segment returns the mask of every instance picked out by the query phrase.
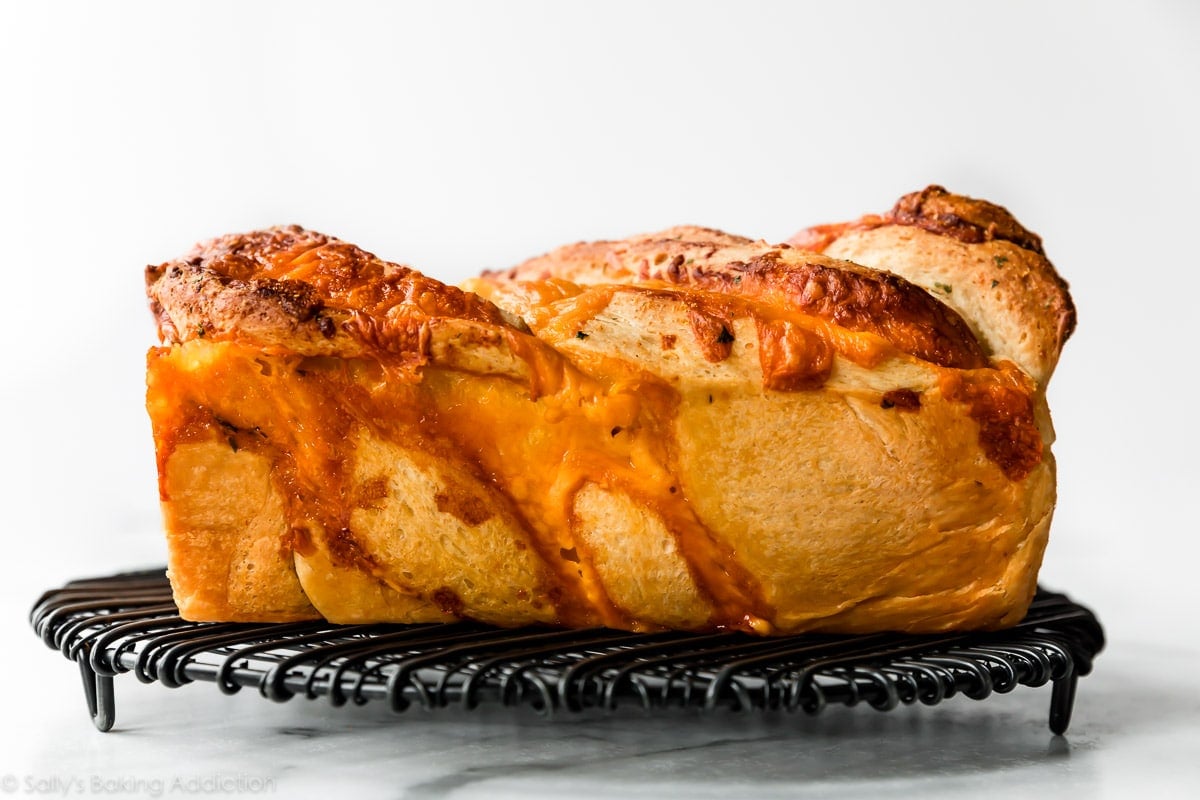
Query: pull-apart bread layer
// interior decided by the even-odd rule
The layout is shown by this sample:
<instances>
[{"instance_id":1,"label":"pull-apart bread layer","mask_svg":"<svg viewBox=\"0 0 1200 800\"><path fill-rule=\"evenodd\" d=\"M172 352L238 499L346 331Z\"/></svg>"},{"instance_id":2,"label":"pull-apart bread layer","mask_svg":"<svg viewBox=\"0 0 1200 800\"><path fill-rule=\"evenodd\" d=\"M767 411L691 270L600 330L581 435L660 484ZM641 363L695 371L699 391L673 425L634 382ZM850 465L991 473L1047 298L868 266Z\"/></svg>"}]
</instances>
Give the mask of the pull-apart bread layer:
<instances>
[{"instance_id":1,"label":"pull-apart bread layer","mask_svg":"<svg viewBox=\"0 0 1200 800\"><path fill-rule=\"evenodd\" d=\"M1032 597L1056 494L1044 386L1070 322L1038 318L1036 331L1061 331L1037 374L1019 360L995 320L1017 296L955 308L904 277L813 252L690 227L620 241L573 245L456 289L331 238L294 227L210 241L182 260L147 269L147 283L163 344L149 353L148 405L154 428L172 581L181 613L189 619L274 621L324 617L336 622L421 622L471 618L502 625L537 623L634 629L740 630L761 632L989 629L1018 622ZM936 266L937 282L977 280L978 262L997 239L966 240L936 228L889 218L872 228L851 223L819 243L829 248L853 234L906 226L963 246L928 250L960 261ZM1065 287L1039 253L1030 262L1055 280L1018 282L1032 292L1057 292L1019 308L1070 309ZM972 204L1024 234L1022 250L1037 239L996 207L944 194L940 202ZM917 265L922 258L899 253L887 257Z\"/></svg>"},{"instance_id":2,"label":"pull-apart bread layer","mask_svg":"<svg viewBox=\"0 0 1200 800\"><path fill-rule=\"evenodd\" d=\"M967 322L990 358L1011 360L1043 387L1049 379L1064 343L1074 329L1077 316L1066 284L1045 256L1040 237L1024 229L1005 209L986 202L950 194L943 187L934 186L902 197L889 213L868 216L852 222L815 226L797 233L790 241L791 245L900 275L932 293Z\"/></svg>"}]
</instances>

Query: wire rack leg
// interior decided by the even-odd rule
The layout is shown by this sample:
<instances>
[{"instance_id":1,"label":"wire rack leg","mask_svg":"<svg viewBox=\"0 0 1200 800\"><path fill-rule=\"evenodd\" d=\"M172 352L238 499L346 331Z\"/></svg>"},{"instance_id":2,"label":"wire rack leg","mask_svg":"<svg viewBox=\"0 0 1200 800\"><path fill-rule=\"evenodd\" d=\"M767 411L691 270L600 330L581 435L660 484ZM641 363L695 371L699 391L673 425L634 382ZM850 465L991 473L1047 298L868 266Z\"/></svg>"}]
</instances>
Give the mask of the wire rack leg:
<instances>
[{"instance_id":1,"label":"wire rack leg","mask_svg":"<svg viewBox=\"0 0 1200 800\"><path fill-rule=\"evenodd\" d=\"M100 675L92 669L85 654L78 662L80 669L88 711L97 729L105 733L113 727L115 720L115 701L113 677L109 675Z\"/></svg>"},{"instance_id":2,"label":"wire rack leg","mask_svg":"<svg viewBox=\"0 0 1200 800\"><path fill-rule=\"evenodd\" d=\"M1072 714L1078 678L1078 673L1072 670L1069 674L1057 680L1053 681L1049 719L1049 726L1052 732L1057 735L1063 735L1069 726Z\"/></svg>"}]
</instances>

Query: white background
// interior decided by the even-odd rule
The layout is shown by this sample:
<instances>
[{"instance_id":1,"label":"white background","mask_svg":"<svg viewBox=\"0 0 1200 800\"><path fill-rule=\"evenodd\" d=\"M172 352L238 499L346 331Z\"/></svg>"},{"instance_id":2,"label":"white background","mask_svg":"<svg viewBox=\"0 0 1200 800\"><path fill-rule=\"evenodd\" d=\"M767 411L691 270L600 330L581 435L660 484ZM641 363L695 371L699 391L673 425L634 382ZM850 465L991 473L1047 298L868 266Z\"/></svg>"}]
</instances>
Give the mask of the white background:
<instances>
[{"instance_id":1,"label":"white background","mask_svg":"<svg viewBox=\"0 0 1200 800\"><path fill-rule=\"evenodd\" d=\"M5 564L0 691L45 669L46 691L81 703L69 667L35 641L23 617L40 591L73 577L163 562L152 445L142 402L144 353L155 337L143 295L142 268L179 255L201 238L273 224L297 223L333 234L451 283L580 238L616 237L688 222L779 241L801 227L884 210L900 195L932 183L1001 203L1044 239L1050 257L1070 284L1080 317L1049 392L1058 435L1060 498L1041 580L1097 609L1112 643L1080 690L1081 715L1109 660L1131 682L1141 660L1195 659L1198 649L1172 651L1172 640L1196 635L1200 418L1196 385L1196 236L1200 226L1200 2L603 3L3 3L0 10L0 334L6 343L0 387L3 455L0 514ZM1135 749L1115 735L1097 740L1095 758L1133 766ZM0 767L17 773L47 753L22 735ZM1193 695L1158 701L1194 716L1199 706ZM15 712L36 729L38 701L27 699Z\"/></svg>"}]
</instances>

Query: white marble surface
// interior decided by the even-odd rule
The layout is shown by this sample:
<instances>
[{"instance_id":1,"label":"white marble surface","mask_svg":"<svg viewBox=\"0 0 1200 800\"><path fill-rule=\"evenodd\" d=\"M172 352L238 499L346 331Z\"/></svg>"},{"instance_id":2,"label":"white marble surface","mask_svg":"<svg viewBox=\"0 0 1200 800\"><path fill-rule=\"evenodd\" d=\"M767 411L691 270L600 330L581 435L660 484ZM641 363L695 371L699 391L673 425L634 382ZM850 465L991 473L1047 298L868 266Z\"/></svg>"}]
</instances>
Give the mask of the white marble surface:
<instances>
[{"instance_id":1,"label":"white marble surface","mask_svg":"<svg viewBox=\"0 0 1200 800\"><path fill-rule=\"evenodd\" d=\"M628 711L543 718L527 710L411 710L396 716L379 704L333 708L323 700L274 703L249 690L226 697L210 682L169 689L124 675L116 678L117 725L106 735L95 730L87 716L77 668L8 615L0 632L7 644L0 679L8 689L0 779L18 795L154 797L192 795L315 797L339 796L420 798L633 797L877 797L881 795L943 797L1025 797L1034 792L1063 797L1189 797L1200 787L1200 695L1195 684L1200 650L1194 640L1172 643L1125 629L1097 659L1095 672L1080 681L1073 722L1065 738L1052 735L1046 725L1050 688L1022 688L978 702L958 696L935 707L903 707L884 714L864 707L831 707L818 716L723 713L709 715L681 712L657 716Z\"/></svg>"},{"instance_id":2,"label":"white marble surface","mask_svg":"<svg viewBox=\"0 0 1200 800\"><path fill-rule=\"evenodd\" d=\"M0 268L3 275L0 501L4 570L0 588L0 788L18 796L132 796L200 794L299 797L905 797L1200 797L1200 582L1196 581L1200 427L1194 382L1197 187L1200 183L1200 4L1165 0L758 2L508 2L372 3L11 0L0 4ZM495 712L402 715L295 700L282 705L197 684L174 691L117 678L117 729L104 735L90 727L76 668L35 639L24 617L39 593L68 579L163 562L152 445L143 406L144 352L154 339L140 272L215 234L294 222L343 237L451 283L566 242L695 223L779 241L802 226L882 210L901 194L931 183L1003 203L1040 235L1072 290L1081 317L1050 388L1061 490L1042 578L1098 611L1111 642L1081 686L1068 736L1055 739L1045 727L1050 688L889 712L831 709L821 717L539 718Z\"/></svg>"}]
</instances>

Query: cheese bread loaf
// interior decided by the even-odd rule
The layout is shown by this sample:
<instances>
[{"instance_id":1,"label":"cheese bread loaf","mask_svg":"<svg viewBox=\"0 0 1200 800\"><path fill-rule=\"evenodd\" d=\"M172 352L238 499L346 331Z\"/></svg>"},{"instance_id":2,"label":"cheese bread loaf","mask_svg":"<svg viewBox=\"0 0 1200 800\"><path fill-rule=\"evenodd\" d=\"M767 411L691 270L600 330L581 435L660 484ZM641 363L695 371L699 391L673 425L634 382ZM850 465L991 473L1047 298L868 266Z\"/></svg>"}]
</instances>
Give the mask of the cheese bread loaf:
<instances>
[{"instance_id":1,"label":"cheese bread loaf","mask_svg":"<svg viewBox=\"0 0 1200 800\"><path fill-rule=\"evenodd\" d=\"M223 237L146 272L148 291L162 343L148 355L148 407L153 426L173 590L183 617L236 621L432 622L467 618L499 625L607 626L624 629L742 630L765 634L995 628L1018 622L1032 598L1056 496L1045 386L1075 317L1066 286L1045 258L1039 240L997 206L931 189L903 198L890 213L807 230L787 244L769 244L692 226L616 241L572 245L454 288L327 236L294 227Z\"/></svg>"}]
</instances>

